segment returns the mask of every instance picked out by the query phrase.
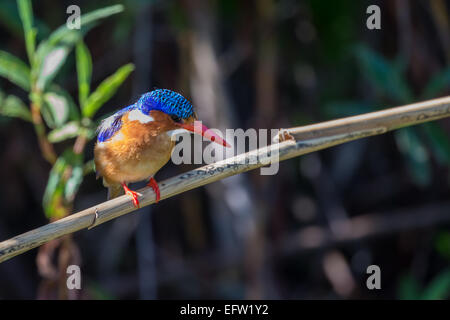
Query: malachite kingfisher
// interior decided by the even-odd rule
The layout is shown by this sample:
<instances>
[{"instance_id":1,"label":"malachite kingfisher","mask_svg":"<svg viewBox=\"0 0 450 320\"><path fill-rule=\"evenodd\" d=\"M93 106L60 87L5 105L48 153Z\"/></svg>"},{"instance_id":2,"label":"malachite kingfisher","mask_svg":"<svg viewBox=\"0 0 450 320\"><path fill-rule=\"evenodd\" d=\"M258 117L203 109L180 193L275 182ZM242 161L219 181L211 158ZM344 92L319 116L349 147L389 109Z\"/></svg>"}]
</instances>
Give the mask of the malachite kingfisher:
<instances>
[{"instance_id":1,"label":"malachite kingfisher","mask_svg":"<svg viewBox=\"0 0 450 320\"><path fill-rule=\"evenodd\" d=\"M169 160L176 141L173 137L178 133L185 130L199 134L212 141L229 148L229 144L218 135L197 120L192 104L180 94L167 89L157 89L150 92L143 94L137 102L118 111L102 121L98 128L98 136L94 151L94 158L97 177L103 177L103 185L108 188L108 199L114 198L124 193L132 197L134 207L139 207L138 193L129 189L127 184L149 179L148 185L155 191L157 203L160 199L160 191L154 176L160 168L164 166Z\"/></svg>"}]
</instances>

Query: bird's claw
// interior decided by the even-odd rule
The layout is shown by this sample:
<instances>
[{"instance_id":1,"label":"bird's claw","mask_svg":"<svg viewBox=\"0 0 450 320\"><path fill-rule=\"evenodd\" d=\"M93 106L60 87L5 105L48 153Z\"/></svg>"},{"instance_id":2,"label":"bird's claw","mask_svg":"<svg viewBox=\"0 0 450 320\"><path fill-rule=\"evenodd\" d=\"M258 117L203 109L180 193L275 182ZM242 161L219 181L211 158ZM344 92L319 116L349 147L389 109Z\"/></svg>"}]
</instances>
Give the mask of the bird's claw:
<instances>
[{"instance_id":1,"label":"bird's claw","mask_svg":"<svg viewBox=\"0 0 450 320\"><path fill-rule=\"evenodd\" d=\"M273 138L273 142L276 143L280 143L284 141L290 140L294 140L295 142L295 138L285 129L280 129L278 134Z\"/></svg>"},{"instance_id":2,"label":"bird's claw","mask_svg":"<svg viewBox=\"0 0 450 320\"><path fill-rule=\"evenodd\" d=\"M130 190L126 184L122 184L123 188L124 188L125 194L126 194L132 197L134 206L137 208L140 208L140 204L137 196L142 195L134 191Z\"/></svg>"},{"instance_id":3,"label":"bird's claw","mask_svg":"<svg viewBox=\"0 0 450 320\"><path fill-rule=\"evenodd\" d=\"M138 193L134 191L133 191L130 190L125 193L132 197L134 206L137 208L140 208L140 204L138 198Z\"/></svg>"},{"instance_id":4,"label":"bird's claw","mask_svg":"<svg viewBox=\"0 0 450 320\"><path fill-rule=\"evenodd\" d=\"M148 184L146 185L152 188L156 195L156 198L155 203L158 203L160 199L160 192L159 187L156 181L153 177L151 177Z\"/></svg>"}]
</instances>

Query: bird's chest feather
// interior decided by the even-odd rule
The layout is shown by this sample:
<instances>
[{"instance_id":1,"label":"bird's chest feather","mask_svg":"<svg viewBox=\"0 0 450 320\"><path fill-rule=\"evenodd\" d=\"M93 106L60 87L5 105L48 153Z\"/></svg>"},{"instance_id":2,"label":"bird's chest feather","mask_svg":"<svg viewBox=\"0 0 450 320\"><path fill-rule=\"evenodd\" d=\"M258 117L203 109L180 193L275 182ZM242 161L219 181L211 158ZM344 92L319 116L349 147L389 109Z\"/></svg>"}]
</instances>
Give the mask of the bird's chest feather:
<instances>
[{"instance_id":1,"label":"bird's chest feather","mask_svg":"<svg viewBox=\"0 0 450 320\"><path fill-rule=\"evenodd\" d=\"M170 158L175 143L166 132L172 128L161 121L135 121L131 115L130 117L124 117L122 126L120 131L115 134L112 139L106 142L97 144L95 152L96 166L101 166L100 173L107 179L113 181L118 181L133 182L143 180L155 174Z\"/></svg>"}]
</instances>

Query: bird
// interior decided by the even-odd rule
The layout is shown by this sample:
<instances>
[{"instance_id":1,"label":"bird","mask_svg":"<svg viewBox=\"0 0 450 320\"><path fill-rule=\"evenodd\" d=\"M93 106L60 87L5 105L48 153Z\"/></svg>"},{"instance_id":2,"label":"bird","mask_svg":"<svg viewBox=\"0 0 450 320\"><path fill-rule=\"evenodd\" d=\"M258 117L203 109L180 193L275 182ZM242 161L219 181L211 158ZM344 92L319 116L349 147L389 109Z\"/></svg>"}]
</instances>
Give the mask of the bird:
<instances>
[{"instance_id":1,"label":"bird","mask_svg":"<svg viewBox=\"0 0 450 320\"><path fill-rule=\"evenodd\" d=\"M151 187L156 195L156 202L160 201L160 190L154 176L169 160L175 144L174 136L183 131L193 132L201 135L208 139L225 147L231 147L226 141L199 121L191 103L179 93L168 89L156 89L142 95L135 103L116 112L102 121L97 129L97 140L94 147L94 161L97 178L103 177L103 185L108 188L108 201L125 193L131 197L135 207L139 208L139 194L128 187L129 183L148 180L147 186Z\"/></svg>"}]
</instances>

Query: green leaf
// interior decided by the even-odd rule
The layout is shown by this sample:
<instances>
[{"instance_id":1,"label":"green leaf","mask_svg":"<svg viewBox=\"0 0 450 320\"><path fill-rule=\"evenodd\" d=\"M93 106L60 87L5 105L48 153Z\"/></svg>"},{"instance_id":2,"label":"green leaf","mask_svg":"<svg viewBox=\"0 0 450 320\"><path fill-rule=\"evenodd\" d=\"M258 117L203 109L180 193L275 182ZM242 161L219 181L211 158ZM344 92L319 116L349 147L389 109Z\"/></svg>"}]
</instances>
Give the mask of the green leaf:
<instances>
[{"instance_id":1,"label":"green leaf","mask_svg":"<svg viewBox=\"0 0 450 320\"><path fill-rule=\"evenodd\" d=\"M410 275L403 275L400 280L400 282L398 288L398 295L399 299L406 300L415 300L419 298L420 296L420 288L419 284L415 278Z\"/></svg>"},{"instance_id":2,"label":"green leaf","mask_svg":"<svg viewBox=\"0 0 450 320\"><path fill-rule=\"evenodd\" d=\"M27 52L30 62L33 66L34 55L35 49L36 31L33 27L33 14L32 9L31 0L17 0L18 8L24 31L25 40Z\"/></svg>"},{"instance_id":3,"label":"green leaf","mask_svg":"<svg viewBox=\"0 0 450 320\"><path fill-rule=\"evenodd\" d=\"M444 232L444 231L437 234L435 241L435 248L436 250L441 256L447 258L445 259L450 259L450 232Z\"/></svg>"},{"instance_id":4,"label":"green leaf","mask_svg":"<svg viewBox=\"0 0 450 320\"><path fill-rule=\"evenodd\" d=\"M61 195L63 190L62 181L62 177L68 165L64 155L63 155L56 161L51 170L43 198L43 205L45 213L48 219L60 215L61 211L59 207L62 205L62 199Z\"/></svg>"},{"instance_id":5,"label":"green leaf","mask_svg":"<svg viewBox=\"0 0 450 320\"><path fill-rule=\"evenodd\" d=\"M23 61L7 52L0 50L0 76L4 77L15 84L27 91L31 90L30 89L30 71L27 65Z\"/></svg>"},{"instance_id":6,"label":"green leaf","mask_svg":"<svg viewBox=\"0 0 450 320\"><path fill-rule=\"evenodd\" d=\"M79 100L81 108L83 108L88 97L90 92L90 85L92 70L92 59L89 50L81 39L76 46L76 62L78 81L79 96Z\"/></svg>"},{"instance_id":7,"label":"green leaf","mask_svg":"<svg viewBox=\"0 0 450 320\"><path fill-rule=\"evenodd\" d=\"M446 164L450 164L450 141L448 135L442 127L437 123L425 123L420 126L424 131L430 143L431 149L436 158L440 164L444 165Z\"/></svg>"},{"instance_id":8,"label":"green leaf","mask_svg":"<svg viewBox=\"0 0 450 320\"><path fill-rule=\"evenodd\" d=\"M62 95L58 94L54 92L49 92L44 95L44 103L42 111L44 118L46 121L48 126L52 128L61 127L69 118L69 104L66 98Z\"/></svg>"},{"instance_id":9,"label":"green leaf","mask_svg":"<svg viewBox=\"0 0 450 320\"><path fill-rule=\"evenodd\" d=\"M68 104L69 108L69 120L75 120L80 121L81 117L80 116L79 109L72 97L68 92L58 85L56 84L51 84L49 88L48 92L52 92L58 95L63 96Z\"/></svg>"},{"instance_id":10,"label":"green leaf","mask_svg":"<svg viewBox=\"0 0 450 320\"><path fill-rule=\"evenodd\" d=\"M83 174L85 175L89 174L93 172L95 172L95 163L93 159L91 159L84 164L83 169Z\"/></svg>"},{"instance_id":11,"label":"green leaf","mask_svg":"<svg viewBox=\"0 0 450 320\"><path fill-rule=\"evenodd\" d=\"M12 95L8 95L6 99L1 99L0 104L0 114L5 116L12 117L20 118L26 121L32 121L31 114L29 110L25 104L17 97Z\"/></svg>"},{"instance_id":12,"label":"green leaf","mask_svg":"<svg viewBox=\"0 0 450 320\"><path fill-rule=\"evenodd\" d=\"M92 27L92 23L102 18L105 18L113 14L120 13L123 9L123 5L113 5L113 6L102 8L80 16L80 22L81 30L67 28L66 24L62 25L49 36L47 40L41 42L37 50L37 55L39 62L43 59L49 51L62 44L65 46L72 46L76 44L82 36L84 34Z\"/></svg>"},{"instance_id":13,"label":"green leaf","mask_svg":"<svg viewBox=\"0 0 450 320\"><path fill-rule=\"evenodd\" d=\"M426 300L432 300L445 299L450 297L450 270L446 270L435 277L427 287L422 294L421 299Z\"/></svg>"},{"instance_id":14,"label":"green leaf","mask_svg":"<svg viewBox=\"0 0 450 320\"><path fill-rule=\"evenodd\" d=\"M85 106L82 110L83 115L87 117L93 117L100 107L112 97L123 82L134 69L134 64L127 64L118 69L115 73L100 83L98 87L88 98L86 102Z\"/></svg>"},{"instance_id":15,"label":"green leaf","mask_svg":"<svg viewBox=\"0 0 450 320\"><path fill-rule=\"evenodd\" d=\"M45 86L54 78L64 63L68 55L74 46L82 37L85 33L78 30L71 30L67 28L65 29L69 30L64 38L56 43L53 43L48 40L41 42L36 53L37 71L38 69L37 78L37 85L39 89L44 90Z\"/></svg>"},{"instance_id":16,"label":"green leaf","mask_svg":"<svg viewBox=\"0 0 450 320\"><path fill-rule=\"evenodd\" d=\"M60 27L51 34L46 42L41 44L39 47L49 45L54 46L64 39L66 39L71 34L75 33L79 33L83 28L92 23L97 21L97 20L105 18L123 11L123 5L115 5L95 10L86 14L81 15L80 20L81 30L71 29L67 28L66 24L61 25ZM39 48L38 47L38 51L43 49Z\"/></svg>"},{"instance_id":17,"label":"green leaf","mask_svg":"<svg viewBox=\"0 0 450 320\"><path fill-rule=\"evenodd\" d=\"M67 149L56 161L51 171L43 199L43 205L47 218L58 218L67 214L67 204L73 201L75 195L82 181L83 171L82 172L83 157L74 153L71 149Z\"/></svg>"},{"instance_id":18,"label":"green leaf","mask_svg":"<svg viewBox=\"0 0 450 320\"><path fill-rule=\"evenodd\" d=\"M79 121L80 117L79 111L72 98L67 92L56 84L52 84L49 89L47 93L43 95L43 102L41 112L44 119L47 125L52 129L60 127L65 123L70 120Z\"/></svg>"},{"instance_id":19,"label":"green leaf","mask_svg":"<svg viewBox=\"0 0 450 320\"><path fill-rule=\"evenodd\" d=\"M64 63L71 49L70 45L61 45L54 48L48 52L43 59L40 65L40 69L37 81L37 86L40 90L44 91L48 83L52 81Z\"/></svg>"},{"instance_id":20,"label":"green leaf","mask_svg":"<svg viewBox=\"0 0 450 320\"><path fill-rule=\"evenodd\" d=\"M73 201L78 190L83 180L83 165L80 163L78 163L72 167L72 170L70 178L68 179L66 183L64 192L65 200L69 202Z\"/></svg>"},{"instance_id":21,"label":"green leaf","mask_svg":"<svg viewBox=\"0 0 450 320\"><path fill-rule=\"evenodd\" d=\"M398 147L405 157L407 161L408 168L414 183L419 186L426 186L430 184L431 180L431 168L427 151L425 147L417 135L415 130L412 128L404 128L395 132L395 136Z\"/></svg>"},{"instance_id":22,"label":"green leaf","mask_svg":"<svg viewBox=\"0 0 450 320\"><path fill-rule=\"evenodd\" d=\"M84 136L89 140L93 139L97 134L97 127L84 128L80 129L82 130Z\"/></svg>"},{"instance_id":23,"label":"green leaf","mask_svg":"<svg viewBox=\"0 0 450 320\"><path fill-rule=\"evenodd\" d=\"M429 99L434 98L438 95L443 91L450 89L450 68L446 68L433 76L425 88L422 95L423 99Z\"/></svg>"},{"instance_id":24,"label":"green leaf","mask_svg":"<svg viewBox=\"0 0 450 320\"><path fill-rule=\"evenodd\" d=\"M55 143L59 142L76 137L79 135L79 131L80 129L79 124L77 121L73 121L66 124L59 128L57 128L51 131L48 135L48 139L51 143Z\"/></svg>"},{"instance_id":25,"label":"green leaf","mask_svg":"<svg viewBox=\"0 0 450 320\"><path fill-rule=\"evenodd\" d=\"M44 90L46 86L56 75L73 47L90 28L92 23L102 18L104 18L122 11L123 7L121 4L112 6L96 10L80 17L81 30L70 29L64 24L52 33L46 41L42 41L37 50L36 55L36 60L39 67L38 81L37 85L39 89Z\"/></svg>"},{"instance_id":26,"label":"green leaf","mask_svg":"<svg viewBox=\"0 0 450 320\"><path fill-rule=\"evenodd\" d=\"M363 46L360 46L356 48L355 52L364 76L369 80L374 87L376 91L390 98L399 103L407 103L412 101L413 95L408 85L404 75L404 64L401 60L396 62L391 62L367 47Z\"/></svg>"}]
</instances>

